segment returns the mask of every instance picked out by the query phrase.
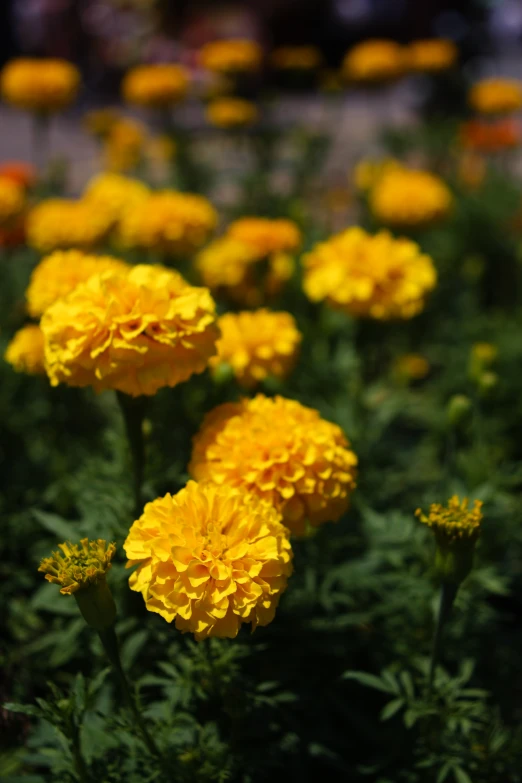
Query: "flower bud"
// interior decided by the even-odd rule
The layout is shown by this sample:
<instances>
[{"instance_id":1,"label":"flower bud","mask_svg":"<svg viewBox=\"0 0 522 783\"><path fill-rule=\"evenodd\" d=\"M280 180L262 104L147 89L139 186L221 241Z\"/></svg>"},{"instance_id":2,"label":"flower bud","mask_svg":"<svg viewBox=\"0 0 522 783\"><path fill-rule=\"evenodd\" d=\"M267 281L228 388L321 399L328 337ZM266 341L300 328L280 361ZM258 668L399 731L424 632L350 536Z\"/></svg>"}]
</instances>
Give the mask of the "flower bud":
<instances>
[{"instance_id":1,"label":"flower bud","mask_svg":"<svg viewBox=\"0 0 522 783\"><path fill-rule=\"evenodd\" d=\"M482 397L489 397L493 393L495 389L498 385L499 379L498 375L494 372L489 371L481 374L478 380L479 390Z\"/></svg>"},{"instance_id":2,"label":"flower bud","mask_svg":"<svg viewBox=\"0 0 522 783\"><path fill-rule=\"evenodd\" d=\"M446 410L448 423L452 429L460 429L469 419L472 412L472 403L468 396L457 394L452 397L448 402Z\"/></svg>"},{"instance_id":3,"label":"flower bud","mask_svg":"<svg viewBox=\"0 0 522 783\"><path fill-rule=\"evenodd\" d=\"M480 380L480 376L493 365L497 357L498 351L497 347L490 343L482 342L473 344L471 351L468 368L468 374L471 380L476 382Z\"/></svg>"}]
</instances>

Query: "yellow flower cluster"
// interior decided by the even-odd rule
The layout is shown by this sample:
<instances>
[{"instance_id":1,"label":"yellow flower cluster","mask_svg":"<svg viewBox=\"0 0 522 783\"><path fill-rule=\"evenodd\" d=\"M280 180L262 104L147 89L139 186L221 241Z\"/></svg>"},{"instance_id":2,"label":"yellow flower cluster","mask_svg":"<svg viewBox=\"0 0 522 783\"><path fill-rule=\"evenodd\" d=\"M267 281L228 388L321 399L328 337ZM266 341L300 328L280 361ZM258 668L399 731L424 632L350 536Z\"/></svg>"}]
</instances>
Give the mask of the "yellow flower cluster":
<instances>
[{"instance_id":1,"label":"yellow flower cluster","mask_svg":"<svg viewBox=\"0 0 522 783\"><path fill-rule=\"evenodd\" d=\"M201 48L199 55L201 65L208 70L219 73L232 73L251 72L259 69L262 59L262 49L256 42L246 39L228 39L212 41L206 44Z\"/></svg>"},{"instance_id":2,"label":"yellow flower cluster","mask_svg":"<svg viewBox=\"0 0 522 783\"><path fill-rule=\"evenodd\" d=\"M474 542L479 537L482 517L481 509L483 502L475 499L473 508L469 509L469 503L467 498L460 500L457 496L453 496L448 502L447 507L440 504L431 504L428 515L425 515L420 508L415 512L416 516L433 530L436 536L441 542L450 543L458 541L465 541Z\"/></svg>"},{"instance_id":3,"label":"yellow flower cluster","mask_svg":"<svg viewBox=\"0 0 522 783\"><path fill-rule=\"evenodd\" d=\"M188 73L183 66L172 64L151 64L147 65L141 65L131 69L125 76L122 87L123 95L126 102L140 106L159 108L168 106L183 99L187 92L189 81Z\"/></svg>"},{"instance_id":4,"label":"yellow flower cluster","mask_svg":"<svg viewBox=\"0 0 522 783\"><path fill-rule=\"evenodd\" d=\"M301 243L301 233L294 222L285 218L274 219L259 217L243 217L230 224L227 231L228 235L254 248L263 257L276 253L297 251Z\"/></svg>"},{"instance_id":5,"label":"yellow flower cluster","mask_svg":"<svg viewBox=\"0 0 522 783\"><path fill-rule=\"evenodd\" d=\"M121 172L131 170L136 167L142 158L147 137L146 129L142 124L129 118L120 118L109 127L105 137L104 150L105 165L110 171Z\"/></svg>"},{"instance_id":6,"label":"yellow flower cluster","mask_svg":"<svg viewBox=\"0 0 522 783\"><path fill-rule=\"evenodd\" d=\"M27 225L27 241L29 245L42 253L47 253L57 249L76 248L90 249L101 243L108 233L111 227L111 216L103 209L94 203L82 200L77 201L57 198L43 201L32 209L28 216Z\"/></svg>"},{"instance_id":7,"label":"yellow flower cluster","mask_svg":"<svg viewBox=\"0 0 522 783\"><path fill-rule=\"evenodd\" d=\"M145 201L150 194L150 190L143 182L115 173L108 172L99 174L92 178L87 185L83 195L83 200L96 206L110 216L112 225L117 224L126 211Z\"/></svg>"},{"instance_id":8,"label":"yellow flower cluster","mask_svg":"<svg viewBox=\"0 0 522 783\"><path fill-rule=\"evenodd\" d=\"M42 113L49 113L59 111L75 101L80 82L80 75L76 67L66 61L58 59L41 59L21 58L10 61L4 68L0 76L0 87L3 99L8 103L24 110Z\"/></svg>"},{"instance_id":9,"label":"yellow flower cluster","mask_svg":"<svg viewBox=\"0 0 522 783\"><path fill-rule=\"evenodd\" d=\"M192 252L206 241L217 225L217 213L208 200L198 195L167 190L150 194L148 198L126 211L120 222L120 236L125 246L151 250L171 255L178 255Z\"/></svg>"},{"instance_id":10,"label":"yellow flower cluster","mask_svg":"<svg viewBox=\"0 0 522 783\"><path fill-rule=\"evenodd\" d=\"M305 270L303 284L305 292L312 301L326 300L331 306L353 315L385 320L397 318L408 319L422 311L426 296L436 284L436 272L431 258L421 252L417 244L408 239L392 237L388 232L382 231L372 236L359 227L352 227L316 246L302 258Z\"/></svg>"},{"instance_id":11,"label":"yellow flower cluster","mask_svg":"<svg viewBox=\"0 0 522 783\"><path fill-rule=\"evenodd\" d=\"M407 48L407 55L409 67L414 71L430 73L437 73L448 69L455 65L458 57L458 50L454 42L448 39L427 39L412 42Z\"/></svg>"},{"instance_id":12,"label":"yellow flower cluster","mask_svg":"<svg viewBox=\"0 0 522 783\"><path fill-rule=\"evenodd\" d=\"M39 326L35 325L27 325L22 328L16 333L6 349L4 359L18 372L23 372L29 374L45 374L44 359L44 342L43 335Z\"/></svg>"},{"instance_id":13,"label":"yellow flower cluster","mask_svg":"<svg viewBox=\"0 0 522 783\"><path fill-rule=\"evenodd\" d=\"M253 312L227 313L217 321L222 334L217 344L217 356L211 360L211 367L217 370L223 365L229 365L239 383L248 389L269 377L284 378L289 375L295 364L302 338L293 316L286 312L274 312L264 309Z\"/></svg>"},{"instance_id":14,"label":"yellow flower cluster","mask_svg":"<svg viewBox=\"0 0 522 783\"><path fill-rule=\"evenodd\" d=\"M25 205L25 192L23 187L12 179L4 176L0 176L0 229L9 228L23 212Z\"/></svg>"},{"instance_id":15,"label":"yellow flower cluster","mask_svg":"<svg viewBox=\"0 0 522 783\"><path fill-rule=\"evenodd\" d=\"M385 158L383 159L363 159L356 165L354 175L355 185L358 191L365 193L371 190L376 184L381 177L390 172L402 168L402 164L397 160L393 158Z\"/></svg>"},{"instance_id":16,"label":"yellow flower cluster","mask_svg":"<svg viewBox=\"0 0 522 783\"><path fill-rule=\"evenodd\" d=\"M283 46L278 48L273 51L270 57L270 61L273 67L279 70L287 70L304 71L313 70L319 67L322 62L322 58L320 50L316 46L303 45L301 46Z\"/></svg>"},{"instance_id":17,"label":"yellow flower cluster","mask_svg":"<svg viewBox=\"0 0 522 783\"><path fill-rule=\"evenodd\" d=\"M256 106L252 102L238 98L228 97L225 97L216 99L209 103L206 113L207 122L219 128L228 129L251 126L258 120L258 111Z\"/></svg>"},{"instance_id":18,"label":"yellow flower cluster","mask_svg":"<svg viewBox=\"0 0 522 783\"><path fill-rule=\"evenodd\" d=\"M252 631L271 622L292 570L292 553L286 529L281 523L279 514L268 504L255 497L227 486L189 484L174 496L169 494L146 505L142 516L132 526L124 546L129 561L127 566L139 565L128 581L132 590L142 593L148 610L159 614L168 622L175 620L176 628L183 632L192 632L198 641L210 636L235 638L242 623L252 623Z\"/></svg>"},{"instance_id":19,"label":"yellow flower cluster","mask_svg":"<svg viewBox=\"0 0 522 783\"><path fill-rule=\"evenodd\" d=\"M430 172L399 167L385 173L379 178L370 193L369 202L372 213L381 222L387 225L397 227L422 227L444 219L450 212L453 200L450 190L440 178Z\"/></svg>"},{"instance_id":20,"label":"yellow flower cluster","mask_svg":"<svg viewBox=\"0 0 522 783\"><path fill-rule=\"evenodd\" d=\"M522 85L518 80L499 78L489 78L480 81L473 85L469 93L468 100L471 107L479 113L488 115L495 114L508 114L516 112L522 107Z\"/></svg>"},{"instance_id":21,"label":"yellow flower cluster","mask_svg":"<svg viewBox=\"0 0 522 783\"><path fill-rule=\"evenodd\" d=\"M41 327L44 334L46 366L51 385L64 382L72 386L93 386L95 390L114 389L134 396L155 394L163 386L174 386L206 368L209 359L216 351L215 346L219 333L216 323L214 303L207 289L192 287L177 273L166 268L140 265L121 272L106 272L92 277L80 284L67 296L58 300L46 310L42 318Z\"/></svg>"},{"instance_id":22,"label":"yellow flower cluster","mask_svg":"<svg viewBox=\"0 0 522 783\"><path fill-rule=\"evenodd\" d=\"M114 543L107 544L104 539L90 540L86 538L81 540L79 545L66 542L58 545L62 552L53 552L51 557L42 559L38 570L44 573L47 581L61 585L61 593L70 595L92 584L104 579L107 572L111 567L116 548Z\"/></svg>"},{"instance_id":23,"label":"yellow flower cluster","mask_svg":"<svg viewBox=\"0 0 522 783\"><path fill-rule=\"evenodd\" d=\"M65 251L56 251L41 260L32 273L26 293L27 311L32 317L39 318L47 308L56 301L72 292L79 283L85 282L94 275L109 271L124 273L130 267L124 262L110 256L100 256L90 255L78 250L69 250Z\"/></svg>"},{"instance_id":24,"label":"yellow flower cluster","mask_svg":"<svg viewBox=\"0 0 522 783\"><path fill-rule=\"evenodd\" d=\"M401 77L407 68L407 59L403 47L391 40L369 39L353 47L344 58L342 68L345 78L351 81L372 83L392 80Z\"/></svg>"},{"instance_id":25,"label":"yellow flower cluster","mask_svg":"<svg viewBox=\"0 0 522 783\"><path fill-rule=\"evenodd\" d=\"M268 398L260 394L254 398L220 405L206 416L199 433L195 437L189 472L195 479L242 489L267 501L282 513L284 522L294 534L304 533L307 520L313 527L329 521L337 521L348 507L350 493L354 489L357 459L340 428L336 425L322 419L316 410L303 406L298 402L280 397Z\"/></svg>"}]
</instances>

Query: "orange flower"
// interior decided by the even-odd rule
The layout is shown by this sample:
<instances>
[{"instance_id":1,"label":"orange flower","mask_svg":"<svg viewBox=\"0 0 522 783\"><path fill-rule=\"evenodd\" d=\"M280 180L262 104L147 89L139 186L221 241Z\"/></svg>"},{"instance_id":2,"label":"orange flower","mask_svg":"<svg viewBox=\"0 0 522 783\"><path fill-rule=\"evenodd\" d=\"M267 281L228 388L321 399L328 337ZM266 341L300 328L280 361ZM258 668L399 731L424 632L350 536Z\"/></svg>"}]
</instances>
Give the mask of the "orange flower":
<instances>
[{"instance_id":1,"label":"orange flower","mask_svg":"<svg viewBox=\"0 0 522 783\"><path fill-rule=\"evenodd\" d=\"M35 184L37 176L35 168L29 163L17 161L7 161L0 164L0 177L8 179L25 188L31 187Z\"/></svg>"},{"instance_id":2,"label":"orange flower","mask_svg":"<svg viewBox=\"0 0 522 783\"><path fill-rule=\"evenodd\" d=\"M500 151L518 146L521 140L519 124L509 118L492 122L486 122L479 120L472 120L463 124L460 130L460 139L464 147L488 153Z\"/></svg>"}]
</instances>

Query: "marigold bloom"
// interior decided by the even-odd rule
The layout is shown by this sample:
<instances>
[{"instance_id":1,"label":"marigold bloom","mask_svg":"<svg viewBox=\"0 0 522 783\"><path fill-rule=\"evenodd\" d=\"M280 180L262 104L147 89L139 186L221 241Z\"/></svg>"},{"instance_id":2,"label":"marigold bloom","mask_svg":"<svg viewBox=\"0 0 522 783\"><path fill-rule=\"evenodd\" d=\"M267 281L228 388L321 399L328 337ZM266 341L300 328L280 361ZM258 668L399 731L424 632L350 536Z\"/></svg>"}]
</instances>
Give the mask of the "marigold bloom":
<instances>
[{"instance_id":1,"label":"marigold bloom","mask_svg":"<svg viewBox=\"0 0 522 783\"><path fill-rule=\"evenodd\" d=\"M454 42L448 39L427 39L412 42L407 48L407 55L409 67L414 71L432 73L437 73L448 69L455 65L458 57L458 50Z\"/></svg>"},{"instance_id":2,"label":"marigold bloom","mask_svg":"<svg viewBox=\"0 0 522 783\"><path fill-rule=\"evenodd\" d=\"M132 68L126 75L123 81L122 89L124 100L129 103L141 106L159 108L168 106L183 99L188 91L189 77L187 70L182 66L174 64L148 64Z\"/></svg>"},{"instance_id":3,"label":"marigold bloom","mask_svg":"<svg viewBox=\"0 0 522 783\"><path fill-rule=\"evenodd\" d=\"M262 59L262 49L256 42L245 39L228 39L209 42L202 47L199 53L200 64L208 70L220 73L236 73L256 71L260 67Z\"/></svg>"},{"instance_id":4,"label":"marigold bloom","mask_svg":"<svg viewBox=\"0 0 522 783\"><path fill-rule=\"evenodd\" d=\"M7 347L4 357L7 362L18 372L30 374L45 374L44 359L44 342L43 335L39 326L35 325L27 325L17 331Z\"/></svg>"},{"instance_id":5,"label":"marigold bloom","mask_svg":"<svg viewBox=\"0 0 522 783\"><path fill-rule=\"evenodd\" d=\"M64 382L72 386L93 386L95 390L114 389L134 396L151 395L164 386L174 386L206 368L209 359L216 351L215 347L219 332L216 323L214 303L207 289L191 287L178 273L165 268L140 265L121 273L109 271L92 277L86 282L78 285L68 296L58 300L45 311L41 323L45 339L46 368L52 385Z\"/></svg>"},{"instance_id":6,"label":"marigold bloom","mask_svg":"<svg viewBox=\"0 0 522 783\"><path fill-rule=\"evenodd\" d=\"M473 85L468 96L468 101L471 107L480 114L508 114L516 112L522 107L522 85L518 80L498 78L488 78L480 81Z\"/></svg>"},{"instance_id":7,"label":"marigold bloom","mask_svg":"<svg viewBox=\"0 0 522 783\"><path fill-rule=\"evenodd\" d=\"M472 120L463 124L460 129L460 139L463 146L472 149L487 153L491 153L504 150L518 146L521 140L520 128L518 124L512 120L508 119L493 122L489 121Z\"/></svg>"},{"instance_id":8,"label":"marigold bloom","mask_svg":"<svg viewBox=\"0 0 522 783\"><path fill-rule=\"evenodd\" d=\"M304 273L303 287L308 297L313 301L325 300L333 307L353 315L385 320L397 318L409 319L423 310L426 296L436 284L436 272L431 258L421 252L417 244L406 238L395 238L384 230L373 236L358 227L353 227L317 245L303 257Z\"/></svg>"},{"instance_id":9,"label":"marigold bloom","mask_svg":"<svg viewBox=\"0 0 522 783\"><path fill-rule=\"evenodd\" d=\"M37 173L34 167L28 163L20 161L6 161L0 164L0 179L3 178L11 180L20 186L27 189L35 184L37 177Z\"/></svg>"},{"instance_id":10,"label":"marigold bloom","mask_svg":"<svg viewBox=\"0 0 522 783\"><path fill-rule=\"evenodd\" d=\"M221 337L217 344L217 356L211 360L211 365L215 370L224 364L229 365L239 383L246 388L253 387L268 377L284 378L288 376L296 362L302 337L298 329L294 318L288 312L274 312L264 309L253 312L227 313L219 318L218 325L221 331Z\"/></svg>"},{"instance_id":11,"label":"marigold bloom","mask_svg":"<svg viewBox=\"0 0 522 783\"><path fill-rule=\"evenodd\" d=\"M420 508L416 510L415 515L425 524L432 529L438 539L447 543L453 543L461 540L476 541L480 534L482 515L481 509L483 502L475 499L473 508L469 510L469 502L466 497L461 501L456 495L449 499L446 507L439 503L431 504L428 515L424 514Z\"/></svg>"},{"instance_id":12,"label":"marigold bloom","mask_svg":"<svg viewBox=\"0 0 522 783\"><path fill-rule=\"evenodd\" d=\"M252 629L269 624L273 620L280 597L292 572L292 553L286 530L276 510L258 498L227 486L199 485L192 481L174 496L169 494L146 505L142 516L132 526L124 546L129 561L128 566L140 564L129 580L131 589L142 593L148 610L159 614L170 623L174 620L177 630L193 633L198 641L210 636L235 638L242 623L252 623Z\"/></svg>"},{"instance_id":13,"label":"marigold bloom","mask_svg":"<svg viewBox=\"0 0 522 783\"><path fill-rule=\"evenodd\" d=\"M0 228L4 229L10 227L22 213L25 206L25 195L23 187L8 177L4 176L0 176Z\"/></svg>"},{"instance_id":14,"label":"marigold bloom","mask_svg":"<svg viewBox=\"0 0 522 783\"><path fill-rule=\"evenodd\" d=\"M120 114L116 109L108 108L93 110L86 113L83 117L83 125L87 132L98 138L102 139L106 138L114 125L122 119Z\"/></svg>"},{"instance_id":15,"label":"marigold bloom","mask_svg":"<svg viewBox=\"0 0 522 783\"><path fill-rule=\"evenodd\" d=\"M107 572L112 566L111 562L116 551L116 545L101 539L91 540L83 538L78 545L67 541L59 545L61 552L53 552L51 557L42 559L38 571L44 573L47 581L61 585L61 594L72 594L100 580L104 579Z\"/></svg>"},{"instance_id":16,"label":"marigold bloom","mask_svg":"<svg viewBox=\"0 0 522 783\"><path fill-rule=\"evenodd\" d=\"M80 74L76 67L67 61L58 59L42 59L20 58L8 62L2 71L0 77L0 87L3 99L8 103L24 110L42 113L49 113L59 111L75 101L80 82Z\"/></svg>"},{"instance_id":17,"label":"marigold bloom","mask_svg":"<svg viewBox=\"0 0 522 783\"><path fill-rule=\"evenodd\" d=\"M414 227L425 226L443 219L449 214L452 204L452 196L450 191L441 179L427 171L413 170L398 168L387 173L378 179L369 196L370 207L373 214L378 220L387 225L401 227Z\"/></svg>"},{"instance_id":18,"label":"marigold bloom","mask_svg":"<svg viewBox=\"0 0 522 783\"><path fill-rule=\"evenodd\" d=\"M76 248L92 248L101 242L107 235L111 227L111 217L96 204L83 200L77 201L57 198L43 201L32 209L28 216L27 225L27 240L29 245L42 253L47 253L57 249Z\"/></svg>"},{"instance_id":19,"label":"marigold bloom","mask_svg":"<svg viewBox=\"0 0 522 783\"><path fill-rule=\"evenodd\" d=\"M403 47L391 40L372 39L363 42L353 47L345 56L342 67L344 76L351 81L366 82L379 82L391 80L401 77L406 69L407 65L407 59Z\"/></svg>"},{"instance_id":20,"label":"marigold bloom","mask_svg":"<svg viewBox=\"0 0 522 783\"><path fill-rule=\"evenodd\" d=\"M401 162L393 158L385 158L383 159L363 159L356 165L354 175L355 185L358 191L365 193L372 189L380 178L388 172L403 168Z\"/></svg>"},{"instance_id":21,"label":"marigold bloom","mask_svg":"<svg viewBox=\"0 0 522 783\"><path fill-rule=\"evenodd\" d=\"M303 45L301 46L284 46L276 48L270 55L270 61L272 66L279 70L288 70L303 71L313 70L319 67L322 62L322 56L320 51L316 46Z\"/></svg>"},{"instance_id":22,"label":"marigold bloom","mask_svg":"<svg viewBox=\"0 0 522 783\"><path fill-rule=\"evenodd\" d=\"M65 251L57 251L42 259L32 272L29 285L26 291L27 311L32 317L39 318L47 308L60 298L65 296L75 289L78 284L87 281L91 276L107 271L124 272L130 267L124 262L110 256L102 256L90 255L78 250L69 250Z\"/></svg>"},{"instance_id":23,"label":"marigold bloom","mask_svg":"<svg viewBox=\"0 0 522 783\"><path fill-rule=\"evenodd\" d=\"M150 194L150 189L142 182L136 179L129 178L119 174L110 172L98 174L89 181L83 194L83 200L93 204L110 215L112 223L117 223L126 211L145 201Z\"/></svg>"},{"instance_id":24,"label":"marigold bloom","mask_svg":"<svg viewBox=\"0 0 522 783\"><path fill-rule=\"evenodd\" d=\"M109 170L118 172L129 171L136 167L141 160L147 136L145 126L138 122L127 118L123 118L112 124L105 138L104 152L105 164Z\"/></svg>"},{"instance_id":25,"label":"marigold bloom","mask_svg":"<svg viewBox=\"0 0 522 783\"><path fill-rule=\"evenodd\" d=\"M213 100L209 104L206 111L207 122L219 128L229 129L233 128L246 127L254 124L258 119L258 111L256 106L252 102L237 98L229 97L224 97Z\"/></svg>"},{"instance_id":26,"label":"marigold bloom","mask_svg":"<svg viewBox=\"0 0 522 783\"><path fill-rule=\"evenodd\" d=\"M430 365L427 359L423 355L410 353L400 356L395 360L393 368L396 375L401 379L414 380L421 380L429 374L430 370Z\"/></svg>"},{"instance_id":27,"label":"marigold bloom","mask_svg":"<svg viewBox=\"0 0 522 783\"><path fill-rule=\"evenodd\" d=\"M306 520L314 527L328 521L337 521L347 509L351 492L354 488L357 459L339 426L322 419L316 410L302 406L299 402L279 397L269 398L259 393L255 398L221 405L206 415L199 433L195 436L189 472L195 479L243 489L271 503L283 516L283 520L293 533L304 533Z\"/></svg>"},{"instance_id":28,"label":"marigold bloom","mask_svg":"<svg viewBox=\"0 0 522 783\"><path fill-rule=\"evenodd\" d=\"M226 233L231 237L253 247L263 257L280 252L295 252L301 244L301 234L296 224L292 221L284 218L275 219L247 216L230 223Z\"/></svg>"},{"instance_id":29,"label":"marigold bloom","mask_svg":"<svg viewBox=\"0 0 522 783\"><path fill-rule=\"evenodd\" d=\"M120 221L120 232L123 243L128 247L136 247L175 255L189 253L203 244L217 224L217 213L208 200L202 196L170 190L165 190L151 194L147 200L127 210Z\"/></svg>"}]
</instances>

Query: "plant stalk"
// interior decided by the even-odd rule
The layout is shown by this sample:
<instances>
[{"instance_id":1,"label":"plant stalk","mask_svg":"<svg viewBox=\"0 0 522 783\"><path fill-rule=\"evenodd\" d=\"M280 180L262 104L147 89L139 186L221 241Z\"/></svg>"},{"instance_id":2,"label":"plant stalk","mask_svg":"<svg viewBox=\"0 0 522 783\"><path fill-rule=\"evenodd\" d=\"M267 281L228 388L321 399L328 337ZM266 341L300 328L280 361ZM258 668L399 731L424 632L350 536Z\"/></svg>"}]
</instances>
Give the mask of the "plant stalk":
<instances>
[{"instance_id":1,"label":"plant stalk","mask_svg":"<svg viewBox=\"0 0 522 783\"><path fill-rule=\"evenodd\" d=\"M458 585L451 582L443 582L440 589L440 596L438 616L433 643L428 682L428 696L432 693L436 668L439 662L444 629L446 622L449 617L458 588Z\"/></svg>"},{"instance_id":2,"label":"plant stalk","mask_svg":"<svg viewBox=\"0 0 522 783\"><path fill-rule=\"evenodd\" d=\"M146 405L146 397L134 397L118 391L116 396L124 419L127 437L131 452L133 473L134 512L137 519L142 514L143 506L142 489L145 465L145 445L143 433L143 423Z\"/></svg>"}]
</instances>

